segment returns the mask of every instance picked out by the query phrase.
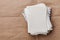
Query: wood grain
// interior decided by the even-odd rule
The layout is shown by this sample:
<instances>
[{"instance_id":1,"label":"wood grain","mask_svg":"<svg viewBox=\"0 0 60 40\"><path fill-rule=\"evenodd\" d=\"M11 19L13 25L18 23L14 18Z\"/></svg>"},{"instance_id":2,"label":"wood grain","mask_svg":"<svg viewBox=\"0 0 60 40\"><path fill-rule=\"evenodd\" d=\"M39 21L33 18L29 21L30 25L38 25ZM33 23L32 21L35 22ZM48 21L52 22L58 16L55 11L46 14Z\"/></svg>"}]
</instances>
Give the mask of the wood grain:
<instances>
[{"instance_id":1,"label":"wood grain","mask_svg":"<svg viewBox=\"0 0 60 40\"><path fill-rule=\"evenodd\" d=\"M60 40L60 0L0 0L0 40ZM33 36L27 33L27 24L23 16L22 17L22 13L24 9L27 5L31 5L38 4L39 3L44 3L48 6L52 7L51 22L52 20L53 28L54 30L46 36L42 35Z\"/></svg>"}]
</instances>

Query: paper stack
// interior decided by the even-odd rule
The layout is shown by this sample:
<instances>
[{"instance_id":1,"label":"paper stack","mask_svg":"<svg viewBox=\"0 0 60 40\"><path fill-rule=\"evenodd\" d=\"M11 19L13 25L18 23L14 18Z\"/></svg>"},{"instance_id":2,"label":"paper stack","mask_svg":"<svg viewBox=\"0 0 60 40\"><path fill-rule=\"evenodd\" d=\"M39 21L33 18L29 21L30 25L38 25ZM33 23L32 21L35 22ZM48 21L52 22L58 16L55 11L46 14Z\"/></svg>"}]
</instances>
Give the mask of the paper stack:
<instances>
[{"instance_id":1,"label":"paper stack","mask_svg":"<svg viewBox=\"0 0 60 40\"><path fill-rule=\"evenodd\" d=\"M48 32L52 30L52 25L50 21L50 10L51 8L46 6L44 3L40 3L40 4L33 5L31 6L27 6L24 10L23 16L24 16L27 22L28 28L28 33L32 34L30 35L35 35L42 34L47 35L47 33L50 33Z\"/></svg>"}]
</instances>

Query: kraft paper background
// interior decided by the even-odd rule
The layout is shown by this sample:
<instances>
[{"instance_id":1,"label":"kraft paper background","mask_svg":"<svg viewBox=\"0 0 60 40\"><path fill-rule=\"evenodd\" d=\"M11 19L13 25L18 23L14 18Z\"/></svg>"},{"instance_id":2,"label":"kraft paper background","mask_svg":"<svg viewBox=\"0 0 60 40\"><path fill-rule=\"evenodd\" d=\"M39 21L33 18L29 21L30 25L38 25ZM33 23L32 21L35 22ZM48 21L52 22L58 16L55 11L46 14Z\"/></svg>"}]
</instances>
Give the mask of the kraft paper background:
<instances>
[{"instance_id":1,"label":"kraft paper background","mask_svg":"<svg viewBox=\"0 0 60 40\"><path fill-rule=\"evenodd\" d=\"M60 40L60 0L0 0L0 40ZM42 35L35 36L31 36L31 35L27 33L27 24L23 16L22 15L23 10L27 5L31 5L38 4L39 3L45 3L46 5L51 7L52 8L51 21L53 25L53 28L54 30L46 36Z\"/></svg>"}]
</instances>

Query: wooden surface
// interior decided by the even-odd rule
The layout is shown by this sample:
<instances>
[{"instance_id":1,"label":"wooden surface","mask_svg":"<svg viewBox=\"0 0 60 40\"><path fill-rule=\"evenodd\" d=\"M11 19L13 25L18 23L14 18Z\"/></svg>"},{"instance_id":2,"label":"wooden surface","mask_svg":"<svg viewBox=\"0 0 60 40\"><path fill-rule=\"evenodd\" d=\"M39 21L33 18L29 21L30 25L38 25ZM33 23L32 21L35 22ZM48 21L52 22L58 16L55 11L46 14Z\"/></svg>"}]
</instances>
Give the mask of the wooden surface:
<instances>
[{"instance_id":1,"label":"wooden surface","mask_svg":"<svg viewBox=\"0 0 60 40\"><path fill-rule=\"evenodd\" d=\"M60 0L0 0L0 40L60 40ZM52 7L51 22L52 20L53 28L54 30L46 36L42 35L35 36L31 36L31 35L27 33L27 24L23 16L22 15L23 10L27 5L31 5L35 4L42 3L42 2L46 4L48 6Z\"/></svg>"}]
</instances>

